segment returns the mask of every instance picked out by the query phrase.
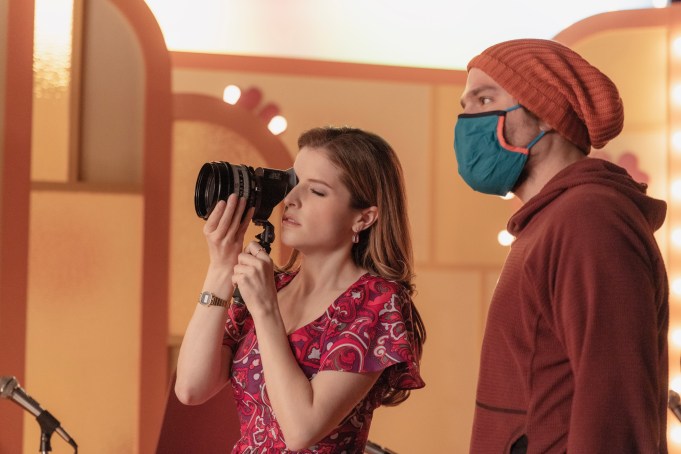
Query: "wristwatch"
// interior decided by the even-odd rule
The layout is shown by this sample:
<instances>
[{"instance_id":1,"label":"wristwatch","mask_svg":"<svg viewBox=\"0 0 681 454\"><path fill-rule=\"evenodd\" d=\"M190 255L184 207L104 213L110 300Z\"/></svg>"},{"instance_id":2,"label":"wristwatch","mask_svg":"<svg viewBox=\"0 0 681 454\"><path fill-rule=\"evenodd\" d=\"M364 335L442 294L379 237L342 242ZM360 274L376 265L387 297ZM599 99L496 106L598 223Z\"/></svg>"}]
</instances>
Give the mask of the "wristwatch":
<instances>
[{"instance_id":1,"label":"wristwatch","mask_svg":"<svg viewBox=\"0 0 681 454\"><path fill-rule=\"evenodd\" d=\"M199 303L205 306L212 306L229 307L231 301L222 299L210 292L202 292L199 297Z\"/></svg>"}]
</instances>

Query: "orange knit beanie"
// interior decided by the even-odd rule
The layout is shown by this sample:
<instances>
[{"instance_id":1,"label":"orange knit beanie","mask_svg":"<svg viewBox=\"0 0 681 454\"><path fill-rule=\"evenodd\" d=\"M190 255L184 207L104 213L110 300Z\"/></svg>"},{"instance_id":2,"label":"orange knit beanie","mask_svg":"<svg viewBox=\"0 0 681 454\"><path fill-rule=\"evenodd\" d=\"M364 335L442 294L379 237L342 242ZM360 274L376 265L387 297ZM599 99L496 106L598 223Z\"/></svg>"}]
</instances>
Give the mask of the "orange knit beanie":
<instances>
[{"instance_id":1,"label":"orange knit beanie","mask_svg":"<svg viewBox=\"0 0 681 454\"><path fill-rule=\"evenodd\" d=\"M622 101L615 85L610 79L575 52L557 42L538 39L519 39L493 45L471 60L467 69L479 68L493 79L522 105L583 151L588 154L591 146L601 148L622 131L624 117Z\"/></svg>"}]
</instances>

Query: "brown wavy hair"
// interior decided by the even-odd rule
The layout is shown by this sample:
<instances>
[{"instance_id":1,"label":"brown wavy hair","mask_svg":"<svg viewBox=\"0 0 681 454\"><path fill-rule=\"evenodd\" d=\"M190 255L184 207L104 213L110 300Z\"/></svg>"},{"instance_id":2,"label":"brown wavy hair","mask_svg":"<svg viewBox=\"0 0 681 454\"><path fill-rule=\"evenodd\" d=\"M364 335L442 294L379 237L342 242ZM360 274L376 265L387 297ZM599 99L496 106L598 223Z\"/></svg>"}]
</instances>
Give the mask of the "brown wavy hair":
<instances>
[{"instance_id":1,"label":"brown wavy hair","mask_svg":"<svg viewBox=\"0 0 681 454\"><path fill-rule=\"evenodd\" d=\"M341 170L341 180L351 194L351 208L362 209L374 206L378 207L378 219L371 227L359 232L359 242L353 245L352 257L355 264L373 274L398 283L404 288L407 302L404 307L411 312L412 329L418 360L422 355L422 347L426 337L426 330L420 315L412 300L415 290L413 282L413 257L402 168L396 154L390 145L378 135L355 128L326 126L305 131L298 139L299 150L304 147L324 149L332 163ZM389 387L382 397L382 405L396 405L407 399L410 391ZM279 271L289 271L297 266L298 251L294 250L288 262Z\"/></svg>"}]
</instances>

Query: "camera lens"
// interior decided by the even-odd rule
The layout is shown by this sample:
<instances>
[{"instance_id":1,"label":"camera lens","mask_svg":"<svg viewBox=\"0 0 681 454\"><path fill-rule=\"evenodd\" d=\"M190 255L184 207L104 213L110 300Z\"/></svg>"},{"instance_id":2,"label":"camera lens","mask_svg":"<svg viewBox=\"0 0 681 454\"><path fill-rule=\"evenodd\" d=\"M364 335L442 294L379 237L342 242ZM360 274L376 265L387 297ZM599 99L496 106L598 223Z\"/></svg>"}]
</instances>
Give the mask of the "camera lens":
<instances>
[{"instance_id":1,"label":"camera lens","mask_svg":"<svg viewBox=\"0 0 681 454\"><path fill-rule=\"evenodd\" d=\"M195 211L200 218L207 219L219 200L225 200L232 194L246 198L246 211L255 206L253 222L265 222L269 217L274 207L283 200L286 195L297 182L293 169L283 170L271 169L259 167L254 170L252 167L244 165L235 165L222 161L204 163L199 172L195 188Z\"/></svg>"},{"instance_id":2,"label":"camera lens","mask_svg":"<svg viewBox=\"0 0 681 454\"><path fill-rule=\"evenodd\" d=\"M251 191L251 186L254 185L253 170L244 166L234 165L227 162L210 162L204 164L200 170L195 187L195 209L198 216L206 220L219 200L226 200L230 194L234 193L239 197L247 197L247 208L253 205L250 199Z\"/></svg>"}]
</instances>

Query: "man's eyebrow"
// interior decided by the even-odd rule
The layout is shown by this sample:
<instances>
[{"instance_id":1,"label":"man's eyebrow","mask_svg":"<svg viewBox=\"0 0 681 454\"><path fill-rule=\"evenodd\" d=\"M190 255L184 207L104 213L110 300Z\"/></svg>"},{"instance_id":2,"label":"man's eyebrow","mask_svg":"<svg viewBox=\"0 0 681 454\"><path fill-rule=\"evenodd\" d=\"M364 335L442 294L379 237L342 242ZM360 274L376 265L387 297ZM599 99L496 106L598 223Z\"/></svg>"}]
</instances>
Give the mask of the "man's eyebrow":
<instances>
[{"instance_id":1,"label":"man's eyebrow","mask_svg":"<svg viewBox=\"0 0 681 454\"><path fill-rule=\"evenodd\" d=\"M473 98L478 96L482 92L486 91L490 91L494 92L498 91L497 87L490 85L484 85L471 90L464 95L466 96L462 96L460 100L461 106L465 108L465 98Z\"/></svg>"}]
</instances>

